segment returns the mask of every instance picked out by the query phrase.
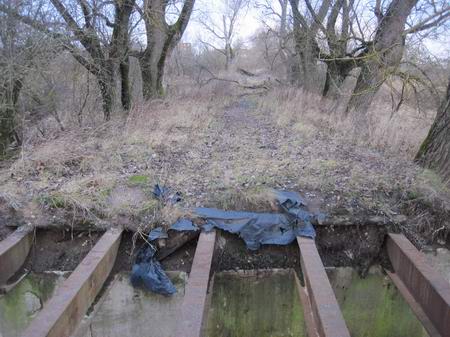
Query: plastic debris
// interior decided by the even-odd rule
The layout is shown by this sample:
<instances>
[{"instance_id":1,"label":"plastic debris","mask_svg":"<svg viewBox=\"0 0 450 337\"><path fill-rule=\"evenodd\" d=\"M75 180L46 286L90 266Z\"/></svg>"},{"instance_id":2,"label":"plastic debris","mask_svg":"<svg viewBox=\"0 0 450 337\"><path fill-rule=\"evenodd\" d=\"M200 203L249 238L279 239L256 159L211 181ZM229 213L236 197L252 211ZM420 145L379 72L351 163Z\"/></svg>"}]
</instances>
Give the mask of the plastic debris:
<instances>
[{"instance_id":1,"label":"plastic debris","mask_svg":"<svg viewBox=\"0 0 450 337\"><path fill-rule=\"evenodd\" d=\"M154 196L165 203L169 203L174 204L181 201L182 200L181 195L181 193L179 192L172 193L170 188L156 184L154 187L153 194Z\"/></svg>"},{"instance_id":2,"label":"plastic debris","mask_svg":"<svg viewBox=\"0 0 450 337\"><path fill-rule=\"evenodd\" d=\"M153 292L165 295L171 295L176 293L176 289L171 281L165 273L160 263L155 259L156 249L151 245L141 248L137 255L135 264L133 266L131 274L131 284L135 287L142 287Z\"/></svg>"},{"instance_id":3,"label":"plastic debris","mask_svg":"<svg viewBox=\"0 0 450 337\"><path fill-rule=\"evenodd\" d=\"M324 219L324 215L320 213L316 214L309 212L306 208L306 203L298 193L286 191L275 191L275 195L282 213L265 213L238 211L227 211L211 208L196 208L193 213L207 222L201 228L207 232L216 228L238 235L244 240L248 249L253 250L259 249L261 245L269 244L280 245L289 245L299 236L315 238L315 231L311 223L312 218ZM142 250L139 254L132 272L132 283L143 283L146 288L152 291L164 294L170 294L176 291L173 285L165 274L155 256L156 250L151 245ZM181 218L167 230L184 231L197 231L201 229L189 219ZM154 195L165 201L176 202L181 200L180 194L176 193L171 195L169 189L155 185ZM162 227L157 227L150 232L148 238L150 242L157 239L169 237Z\"/></svg>"}]
</instances>

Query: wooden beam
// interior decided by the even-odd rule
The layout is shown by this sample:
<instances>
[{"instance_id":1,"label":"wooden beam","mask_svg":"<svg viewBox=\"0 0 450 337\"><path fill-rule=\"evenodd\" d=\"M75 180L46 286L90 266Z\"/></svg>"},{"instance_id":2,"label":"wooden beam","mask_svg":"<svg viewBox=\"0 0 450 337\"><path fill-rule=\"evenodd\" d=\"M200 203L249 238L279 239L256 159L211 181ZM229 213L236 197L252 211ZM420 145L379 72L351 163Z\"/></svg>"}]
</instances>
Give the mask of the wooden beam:
<instances>
[{"instance_id":1,"label":"wooden beam","mask_svg":"<svg viewBox=\"0 0 450 337\"><path fill-rule=\"evenodd\" d=\"M210 278L211 266L214 252L216 236L216 232L214 230L208 233L202 232L199 238L191 270L189 276L181 309L181 318L178 325L176 336L191 337L201 337L203 328L205 323L205 318L207 309L207 298L208 286Z\"/></svg>"},{"instance_id":2,"label":"wooden beam","mask_svg":"<svg viewBox=\"0 0 450 337\"><path fill-rule=\"evenodd\" d=\"M0 286L4 285L8 279L16 273L22 266L28 255L32 245L33 233L33 228L26 226L28 227L19 227L5 239L0 242Z\"/></svg>"},{"instance_id":3,"label":"wooden beam","mask_svg":"<svg viewBox=\"0 0 450 337\"><path fill-rule=\"evenodd\" d=\"M115 261L117 254L123 229L116 228L106 231L101 238L63 284L59 287L54 295L45 305L28 327L22 337L68 337L73 333L98 294L111 271Z\"/></svg>"},{"instance_id":4,"label":"wooden beam","mask_svg":"<svg viewBox=\"0 0 450 337\"><path fill-rule=\"evenodd\" d=\"M422 320L424 327L429 326L429 321L435 328L429 331L432 335L436 330L444 337L450 337L450 285L441 274L432 268L426 260L424 255L418 251L410 241L403 234L388 234L387 245L388 256L396 274L406 290L410 293L422 312L427 316L428 320ZM416 313L419 311L412 309ZM421 319L420 314L417 318Z\"/></svg>"},{"instance_id":5,"label":"wooden beam","mask_svg":"<svg viewBox=\"0 0 450 337\"><path fill-rule=\"evenodd\" d=\"M307 324L315 323L315 327L308 327L308 331L317 331L319 337L351 337L336 299L334 292L332 288L313 239L302 237L297 237L297 241L299 246L302 270L305 282L305 286L307 294L300 294L303 301L308 300L309 303L302 302L307 311L312 311L313 318L309 318L309 313L306 313L305 319Z\"/></svg>"}]
</instances>

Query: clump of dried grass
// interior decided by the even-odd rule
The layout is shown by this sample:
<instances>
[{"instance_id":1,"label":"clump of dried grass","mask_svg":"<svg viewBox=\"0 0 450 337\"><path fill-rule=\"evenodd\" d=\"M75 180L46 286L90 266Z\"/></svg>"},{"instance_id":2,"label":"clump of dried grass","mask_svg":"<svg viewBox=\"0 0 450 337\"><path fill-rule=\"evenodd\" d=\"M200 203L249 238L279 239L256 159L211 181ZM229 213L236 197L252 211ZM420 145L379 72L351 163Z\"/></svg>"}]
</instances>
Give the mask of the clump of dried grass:
<instances>
[{"instance_id":1,"label":"clump of dried grass","mask_svg":"<svg viewBox=\"0 0 450 337\"><path fill-rule=\"evenodd\" d=\"M367 131L363 133L368 137L363 139L359 138L360 134L359 126L354 124L354 118L342 118L342 103L324 98L317 94L305 92L299 89L289 88L279 88L272 91L260 100L260 108L271 112L279 126L290 126L308 138L323 135L336 138L340 140L365 146L369 146L387 153L403 157L412 158L426 135L433 120L435 112L430 110L425 114L417 112L414 108L406 104L402 105L399 111L394 112L390 103L390 99L384 89L377 95L368 113Z\"/></svg>"},{"instance_id":2,"label":"clump of dried grass","mask_svg":"<svg viewBox=\"0 0 450 337\"><path fill-rule=\"evenodd\" d=\"M270 188L259 186L246 188L231 188L224 190L210 196L209 206L221 209L228 210L255 211L274 211L278 209L275 192Z\"/></svg>"}]
</instances>

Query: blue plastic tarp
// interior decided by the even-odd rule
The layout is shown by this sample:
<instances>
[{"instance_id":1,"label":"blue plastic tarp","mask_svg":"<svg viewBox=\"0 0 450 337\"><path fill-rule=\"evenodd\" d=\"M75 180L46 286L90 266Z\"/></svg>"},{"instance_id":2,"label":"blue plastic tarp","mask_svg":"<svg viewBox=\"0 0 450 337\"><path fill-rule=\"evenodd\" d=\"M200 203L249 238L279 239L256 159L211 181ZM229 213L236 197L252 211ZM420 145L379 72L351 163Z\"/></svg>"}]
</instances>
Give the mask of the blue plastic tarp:
<instances>
[{"instance_id":1,"label":"blue plastic tarp","mask_svg":"<svg viewBox=\"0 0 450 337\"><path fill-rule=\"evenodd\" d=\"M324 214L313 214L306 209L306 203L298 193L287 191L275 191L276 199L283 213L264 213L240 211L228 211L212 208L196 208L193 212L195 216L205 220L202 230L207 232L213 229L220 229L240 236L244 241L248 249L253 250L259 249L261 245L271 244L276 245L287 245L293 242L297 236L315 238L315 231L311 223L312 218L322 218ZM164 294L171 294L171 291L175 292L173 285L164 273L159 263L154 257L155 252L153 247L147 247L147 251L143 250L140 262L136 261L132 274L132 282L143 284L147 289ZM183 231L197 231L201 229L189 219L181 218L171 226L168 230ZM163 201L175 202L179 201L180 195L176 193L170 197L167 189L156 184L154 194ZM150 232L148 238L150 242L159 238L168 238L167 234L162 227L157 227Z\"/></svg>"}]
</instances>

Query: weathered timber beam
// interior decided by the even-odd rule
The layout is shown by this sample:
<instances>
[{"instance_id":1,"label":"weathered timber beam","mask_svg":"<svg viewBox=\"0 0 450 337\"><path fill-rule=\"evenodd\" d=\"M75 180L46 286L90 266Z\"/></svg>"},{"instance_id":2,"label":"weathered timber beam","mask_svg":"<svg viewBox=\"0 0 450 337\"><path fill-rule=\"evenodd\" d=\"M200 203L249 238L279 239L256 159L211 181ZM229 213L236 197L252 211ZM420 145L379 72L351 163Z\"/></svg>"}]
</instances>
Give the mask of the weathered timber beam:
<instances>
[{"instance_id":1,"label":"weathered timber beam","mask_svg":"<svg viewBox=\"0 0 450 337\"><path fill-rule=\"evenodd\" d=\"M201 232L197 245L191 270L185 290L185 294L181 308L181 318L178 324L177 331L177 336L190 337L198 337L202 336L205 320L207 308L207 298L208 286L210 278L212 259L213 259L216 236L216 232L212 231L208 233Z\"/></svg>"},{"instance_id":2,"label":"weathered timber beam","mask_svg":"<svg viewBox=\"0 0 450 337\"><path fill-rule=\"evenodd\" d=\"M69 337L75 330L104 284L111 271L115 261L117 254L123 229L119 228L116 228L107 230L100 239L78 266L57 290L53 297L49 300L28 327L22 337Z\"/></svg>"},{"instance_id":3,"label":"weathered timber beam","mask_svg":"<svg viewBox=\"0 0 450 337\"><path fill-rule=\"evenodd\" d=\"M22 266L28 255L32 245L33 235L33 231L31 227L21 227L17 229L5 239L0 242L0 286L4 285L8 279L16 273Z\"/></svg>"},{"instance_id":4,"label":"weathered timber beam","mask_svg":"<svg viewBox=\"0 0 450 337\"><path fill-rule=\"evenodd\" d=\"M431 336L437 336L436 331L443 337L450 337L450 285L441 274L432 268L426 260L424 255L418 251L410 241L403 234L388 234L387 243L387 250L389 258L395 272L391 278L410 304L417 317L421 320L424 326ZM405 290L410 294L414 302L405 294ZM426 319L422 316L425 315Z\"/></svg>"},{"instance_id":5,"label":"weathered timber beam","mask_svg":"<svg viewBox=\"0 0 450 337\"><path fill-rule=\"evenodd\" d=\"M319 337L350 337L350 335L338 304L334 293L323 265L314 240L309 238L297 237L297 241L299 246L302 271L304 277L306 294L300 293L304 305L305 319L306 324L315 324L314 328L310 326L306 328L311 333L316 331ZM313 317L309 317L311 312Z\"/></svg>"}]
</instances>

